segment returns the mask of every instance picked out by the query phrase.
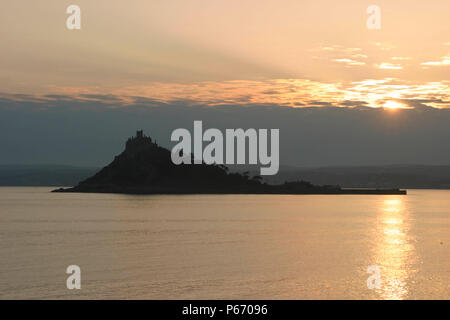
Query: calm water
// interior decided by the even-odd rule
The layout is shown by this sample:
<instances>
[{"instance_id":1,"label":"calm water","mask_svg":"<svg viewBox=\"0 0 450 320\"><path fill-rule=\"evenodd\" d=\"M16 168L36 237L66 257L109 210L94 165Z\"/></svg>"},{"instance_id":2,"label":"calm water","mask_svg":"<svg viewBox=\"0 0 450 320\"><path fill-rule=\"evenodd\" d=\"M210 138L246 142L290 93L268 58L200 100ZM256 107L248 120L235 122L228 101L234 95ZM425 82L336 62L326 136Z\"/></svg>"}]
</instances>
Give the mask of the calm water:
<instances>
[{"instance_id":1,"label":"calm water","mask_svg":"<svg viewBox=\"0 0 450 320\"><path fill-rule=\"evenodd\" d=\"M51 194L48 188L0 188L0 299L6 298L183 299L363 299L393 299L450 298L450 191L426 190L410 190L408 196L361 196L341 195L291 196L263 195L139 196L96 194ZM73 264L81 266L82 289L70 291L66 287L66 267ZM369 275L366 271L369 265L377 265L381 270L382 287L378 290L368 290L366 282Z\"/></svg>"}]
</instances>

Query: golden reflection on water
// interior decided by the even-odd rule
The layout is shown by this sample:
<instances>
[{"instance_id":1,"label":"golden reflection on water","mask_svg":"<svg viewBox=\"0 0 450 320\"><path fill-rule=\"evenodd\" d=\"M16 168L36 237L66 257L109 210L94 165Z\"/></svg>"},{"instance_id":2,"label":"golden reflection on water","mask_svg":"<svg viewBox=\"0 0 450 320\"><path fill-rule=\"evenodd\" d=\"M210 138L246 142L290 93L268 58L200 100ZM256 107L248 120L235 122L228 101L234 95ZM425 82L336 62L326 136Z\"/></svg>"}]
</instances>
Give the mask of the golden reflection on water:
<instances>
[{"instance_id":1,"label":"golden reflection on water","mask_svg":"<svg viewBox=\"0 0 450 320\"><path fill-rule=\"evenodd\" d=\"M414 258L414 247L410 233L410 221L408 218L408 211L405 205L404 197L400 196L395 198L390 197L381 201L377 222L375 240L375 258L376 264L380 267L382 283L381 288L377 292L381 298L394 300L405 299L408 294L408 279L413 271L410 267Z\"/></svg>"}]
</instances>

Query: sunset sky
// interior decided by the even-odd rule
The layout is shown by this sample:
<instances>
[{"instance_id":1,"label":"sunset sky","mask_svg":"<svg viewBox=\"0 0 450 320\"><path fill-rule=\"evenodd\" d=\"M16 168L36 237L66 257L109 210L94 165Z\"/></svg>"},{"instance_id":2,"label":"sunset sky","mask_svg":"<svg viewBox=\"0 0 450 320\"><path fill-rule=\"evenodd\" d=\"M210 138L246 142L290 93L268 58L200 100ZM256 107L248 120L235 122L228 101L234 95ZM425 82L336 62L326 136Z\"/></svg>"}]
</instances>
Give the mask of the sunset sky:
<instances>
[{"instance_id":1,"label":"sunset sky","mask_svg":"<svg viewBox=\"0 0 450 320\"><path fill-rule=\"evenodd\" d=\"M214 0L126 1L104 0L51 1L7 0L0 3L0 36L2 43L0 54L0 96L17 100L51 99L65 97L82 100L106 100L118 106L131 104L138 99L149 98L163 102L182 100L209 105L267 103L293 107L320 106L410 108L424 105L439 108L450 107L450 2L446 0L413 1L313 0L274 0L258 1ZM66 9L72 3L81 7L81 30L70 31L66 27ZM370 30L366 27L367 7L373 4L381 6L382 30Z\"/></svg>"},{"instance_id":2,"label":"sunset sky","mask_svg":"<svg viewBox=\"0 0 450 320\"><path fill-rule=\"evenodd\" d=\"M450 19L450 2L446 0L345 0L239 0L97 0L53 1L6 0L0 2L0 151L0 164L21 163L50 163L103 166L122 150L124 141L140 128L169 149L171 132L177 128L191 128L194 120L203 120L205 128L280 128L280 164L296 166L420 164L450 164ZM66 9L74 3L81 8L81 30L68 30ZM370 15L366 11L371 4L381 7L381 30L368 30L366 23Z\"/></svg>"}]
</instances>

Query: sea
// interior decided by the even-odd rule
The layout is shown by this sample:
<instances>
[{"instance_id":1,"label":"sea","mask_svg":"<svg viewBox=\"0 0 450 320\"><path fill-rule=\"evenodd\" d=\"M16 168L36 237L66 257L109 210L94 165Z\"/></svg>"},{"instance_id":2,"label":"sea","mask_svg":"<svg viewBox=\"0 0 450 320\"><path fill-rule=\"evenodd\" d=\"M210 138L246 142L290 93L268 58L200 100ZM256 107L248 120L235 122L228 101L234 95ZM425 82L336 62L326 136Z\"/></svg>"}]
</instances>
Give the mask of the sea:
<instances>
[{"instance_id":1,"label":"sea","mask_svg":"<svg viewBox=\"0 0 450 320\"><path fill-rule=\"evenodd\" d=\"M408 195L131 195L107 194L51 193L52 187L0 187L0 299L390 299L450 299L450 190L408 190ZM67 281L72 275L70 266L79 267L78 279L81 289L72 288Z\"/></svg>"}]
</instances>

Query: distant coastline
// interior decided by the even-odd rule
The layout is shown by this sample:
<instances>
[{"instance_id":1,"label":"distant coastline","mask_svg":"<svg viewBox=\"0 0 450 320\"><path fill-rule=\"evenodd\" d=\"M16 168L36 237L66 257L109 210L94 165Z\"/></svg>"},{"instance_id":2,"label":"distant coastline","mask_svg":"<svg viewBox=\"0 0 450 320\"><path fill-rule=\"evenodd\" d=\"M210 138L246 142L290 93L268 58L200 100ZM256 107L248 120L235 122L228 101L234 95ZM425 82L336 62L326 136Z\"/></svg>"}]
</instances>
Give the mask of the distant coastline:
<instances>
[{"instance_id":1,"label":"distant coastline","mask_svg":"<svg viewBox=\"0 0 450 320\"><path fill-rule=\"evenodd\" d=\"M328 185L320 186L304 181L293 181L275 185L264 183L259 175L251 177L247 173L231 173L225 165L211 165L203 164L197 165L174 165L171 161L171 154L169 150L159 146L149 137L143 136L140 131L136 136L128 139L125 150L108 165L91 177L84 180L74 187L70 188L60 188L52 191L58 192L103 193L142 194L367 194L406 194L406 190L401 190L397 188L342 188L336 185Z\"/></svg>"},{"instance_id":2,"label":"distant coastline","mask_svg":"<svg viewBox=\"0 0 450 320\"><path fill-rule=\"evenodd\" d=\"M450 166L414 165L390 165L388 166L356 166L314 167L310 168L281 166L280 171L276 176L266 176L263 181L271 185L281 184L285 181L295 181L300 178L310 182L315 185L340 185L344 188L357 189L363 188L374 189L387 189L393 186L403 189L427 189L446 190L450 189ZM72 187L100 171L101 167L91 167L45 164L47 165L19 165L0 165L0 187L25 187L34 186L57 187ZM229 167L230 171L242 172L247 171L251 174L257 170L238 168Z\"/></svg>"}]
</instances>

